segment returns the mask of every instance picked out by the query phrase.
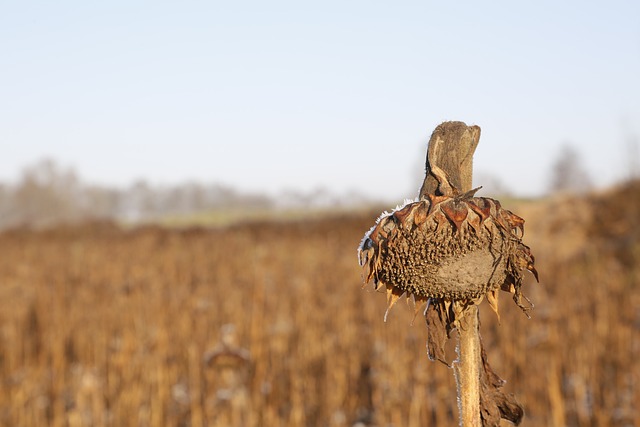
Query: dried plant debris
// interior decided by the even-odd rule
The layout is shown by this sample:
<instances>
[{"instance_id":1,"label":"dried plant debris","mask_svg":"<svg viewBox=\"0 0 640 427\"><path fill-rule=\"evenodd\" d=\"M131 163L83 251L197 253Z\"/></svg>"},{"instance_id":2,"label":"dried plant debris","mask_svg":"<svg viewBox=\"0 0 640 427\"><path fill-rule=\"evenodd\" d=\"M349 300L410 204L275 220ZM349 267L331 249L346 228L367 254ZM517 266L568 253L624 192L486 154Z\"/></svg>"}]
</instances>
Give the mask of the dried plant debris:
<instances>
[{"instance_id":1,"label":"dried plant debris","mask_svg":"<svg viewBox=\"0 0 640 427\"><path fill-rule=\"evenodd\" d=\"M528 246L521 242L524 232L524 220L501 206L497 200L473 196L476 190L454 197L430 195L420 200L408 202L389 213L382 214L374 225L365 235L358 250L359 261L362 268L365 285L372 281L376 290L385 286L388 297L388 311L400 297L404 296L415 304L416 314L427 301L446 327L447 335L471 304L477 304L485 297L498 316L498 290L512 293L515 302L525 313L533 306L521 291L523 273L526 269L537 277L533 256Z\"/></svg>"}]
</instances>

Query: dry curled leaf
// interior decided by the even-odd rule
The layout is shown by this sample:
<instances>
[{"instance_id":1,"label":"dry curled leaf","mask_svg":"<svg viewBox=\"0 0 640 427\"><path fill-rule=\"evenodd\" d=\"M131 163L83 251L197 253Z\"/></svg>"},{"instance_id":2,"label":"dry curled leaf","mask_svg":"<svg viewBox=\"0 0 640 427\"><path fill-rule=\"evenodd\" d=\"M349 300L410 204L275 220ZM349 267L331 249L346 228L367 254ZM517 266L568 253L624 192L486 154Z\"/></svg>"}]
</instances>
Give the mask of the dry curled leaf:
<instances>
[{"instance_id":1,"label":"dry curled leaf","mask_svg":"<svg viewBox=\"0 0 640 427\"><path fill-rule=\"evenodd\" d=\"M524 411L521 405L518 403L513 394L506 394L501 390L505 383L492 369L489 364L484 346L481 346L482 367L480 373L481 392L480 395L480 413L483 426L500 426L500 419L505 419L510 421L518 426L524 417Z\"/></svg>"}]
</instances>

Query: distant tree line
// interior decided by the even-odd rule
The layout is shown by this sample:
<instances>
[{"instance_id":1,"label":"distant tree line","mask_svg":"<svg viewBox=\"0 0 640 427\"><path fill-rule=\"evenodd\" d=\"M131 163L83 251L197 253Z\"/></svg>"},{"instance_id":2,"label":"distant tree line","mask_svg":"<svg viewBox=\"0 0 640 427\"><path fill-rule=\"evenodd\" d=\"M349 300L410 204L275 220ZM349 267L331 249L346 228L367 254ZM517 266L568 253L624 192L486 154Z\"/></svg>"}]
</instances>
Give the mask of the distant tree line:
<instances>
[{"instance_id":1,"label":"distant tree line","mask_svg":"<svg viewBox=\"0 0 640 427\"><path fill-rule=\"evenodd\" d=\"M46 226L55 224L105 220L128 221L133 222L153 219L169 215L178 215L220 209L244 208L267 209L273 207L273 201L267 196L256 194L242 194L227 186L216 184L208 185L192 182L168 186L151 185L142 179L123 189L117 189L104 186L85 184L72 169L61 167L52 160L44 160L24 169L20 177L15 184L0 183L0 228L20 226Z\"/></svg>"},{"instance_id":2,"label":"distant tree line","mask_svg":"<svg viewBox=\"0 0 640 427\"><path fill-rule=\"evenodd\" d=\"M131 223L147 222L174 216L178 217L217 211L250 210L262 211L289 208L314 208L341 205L350 205L371 203L353 191L340 197L320 188L307 193L293 190L284 190L276 197L258 193L241 192L229 186L217 183L206 184L197 182L188 182L172 185L155 185L141 179L124 188L86 184L72 168L66 168L47 158L25 168L14 184L0 183L0 229L24 226L31 227L45 227L60 224L73 224L92 221L113 221Z\"/></svg>"}]
</instances>

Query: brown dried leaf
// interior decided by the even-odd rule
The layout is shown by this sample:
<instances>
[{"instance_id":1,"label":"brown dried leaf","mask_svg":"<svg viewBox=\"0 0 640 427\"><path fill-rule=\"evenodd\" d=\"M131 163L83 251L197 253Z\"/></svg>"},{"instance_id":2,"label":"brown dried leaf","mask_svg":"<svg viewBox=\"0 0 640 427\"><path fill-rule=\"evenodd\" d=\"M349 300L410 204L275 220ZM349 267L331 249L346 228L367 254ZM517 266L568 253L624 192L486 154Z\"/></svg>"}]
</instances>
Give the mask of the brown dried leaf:
<instances>
[{"instance_id":1,"label":"brown dried leaf","mask_svg":"<svg viewBox=\"0 0 640 427\"><path fill-rule=\"evenodd\" d=\"M441 204L441 208L444 213L449 220L455 225L457 232L462 228L462 225L468 214L468 209L466 204L459 201L455 199L452 199L444 203Z\"/></svg>"},{"instance_id":2,"label":"brown dried leaf","mask_svg":"<svg viewBox=\"0 0 640 427\"><path fill-rule=\"evenodd\" d=\"M437 360L450 367L449 363L446 361L445 346L446 342L449 337L447 323L443 310L442 300L430 299L427 308L425 315L425 319L427 327L427 346L428 356L431 361Z\"/></svg>"},{"instance_id":3,"label":"brown dried leaf","mask_svg":"<svg viewBox=\"0 0 640 427\"><path fill-rule=\"evenodd\" d=\"M513 394L506 394L501 390L505 383L491 368L488 362L486 352L481 340L481 347L482 367L480 375L481 387L480 401L482 425L486 427L500 426L500 419L508 420L516 425L520 424L524 416L524 411L521 405L518 403Z\"/></svg>"},{"instance_id":4,"label":"brown dried leaf","mask_svg":"<svg viewBox=\"0 0 640 427\"><path fill-rule=\"evenodd\" d=\"M471 209L470 208L470 213L467 217L467 222L473 229L476 233L480 230L481 224L481 219L480 215L476 213Z\"/></svg>"},{"instance_id":5,"label":"brown dried leaf","mask_svg":"<svg viewBox=\"0 0 640 427\"><path fill-rule=\"evenodd\" d=\"M504 217L511 228L511 230L518 238L522 239L524 236L524 223L525 223L524 219L512 213L511 211L503 209L500 215Z\"/></svg>"},{"instance_id":6,"label":"brown dried leaf","mask_svg":"<svg viewBox=\"0 0 640 427\"><path fill-rule=\"evenodd\" d=\"M480 217L480 224L484 222L488 218L490 217L491 213L491 207L488 199L484 198L477 198L475 199L470 199L467 203L472 210Z\"/></svg>"},{"instance_id":7,"label":"brown dried leaf","mask_svg":"<svg viewBox=\"0 0 640 427\"><path fill-rule=\"evenodd\" d=\"M437 196L433 194L428 194L427 197L430 203L429 208L427 215L430 215L437 206L438 205L443 202L450 199L450 197L446 196Z\"/></svg>"},{"instance_id":8,"label":"brown dried leaf","mask_svg":"<svg viewBox=\"0 0 640 427\"><path fill-rule=\"evenodd\" d=\"M427 201L422 201L422 202L418 204L414 210L414 222L416 226L419 226L424 223L427 219L427 213L429 209L429 206L427 206L429 202Z\"/></svg>"},{"instance_id":9,"label":"brown dried leaf","mask_svg":"<svg viewBox=\"0 0 640 427\"><path fill-rule=\"evenodd\" d=\"M428 303L429 299L426 297L415 295L414 296L414 315L411 324L412 326L418 314L422 309L425 303Z\"/></svg>"},{"instance_id":10,"label":"brown dried leaf","mask_svg":"<svg viewBox=\"0 0 640 427\"><path fill-rule=\"evenodd\" d=\"M409 204L399 210L394 212L393 215L398 222L400 224L405 226L405 228L410 228L410 226L413 221L411 218L412 212L413 207L414 209L415 204Z\"/></svg>"},{"instance_id":11,"label":"brown dried leaf","mask_svg":"<svg viewBox=\"0 0 640 427\"><path fill-rule=\"evenodd\" d=\"M486 296L489 304L493 311L495 312L498 319L498 323L500 323L500 318L498 302L499 302L499 295L498 290L493 290L489 292L488 292Z\"/></svg>"},{"instance_id":12,"label":"brown dried leaf","mask_svg":"<svg viewBox=\"0 0 640 427\"><path fill-rule=\"evenodd\" d=\"M388 304L384 317L384 322L386 322L388 314L390 310L395 304L400 297L404 294L404 291L399 289L395 287L387 287L387 304Z\"/></svg>"}]
</instances>

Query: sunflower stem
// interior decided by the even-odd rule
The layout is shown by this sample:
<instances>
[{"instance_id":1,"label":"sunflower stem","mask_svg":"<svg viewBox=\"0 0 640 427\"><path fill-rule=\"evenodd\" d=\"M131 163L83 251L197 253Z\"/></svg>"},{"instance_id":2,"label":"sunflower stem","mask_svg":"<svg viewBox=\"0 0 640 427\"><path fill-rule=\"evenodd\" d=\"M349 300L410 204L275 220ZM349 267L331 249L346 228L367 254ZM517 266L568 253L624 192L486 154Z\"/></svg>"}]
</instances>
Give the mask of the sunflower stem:
<instances>
[{"instance_id":1,"label":"sunflower stem","mask_svg":"<svg viewBox=\"0 0 640 427\"><path fill-rule=\"evenodd\" d=\"M462 122L445 122L436 127L430 138L426 162L426 175L420 191L421 198L431 194L454 197L472 190L473 155L479 142L480 130L479 126L468 126ZM479 329L478 307L474 303L459 320L458 335L458 359L453 366L457 384L460 423L461 427L481 427L480 404L480 371L482 362Z\"/></svg>"},{"instance_id":2,"label":"sunflower stem","mask_svg":"<svg viewBox=\"0 0 640 427\"><path fill-rule=\"evenodd\" d=\"M481 348L479 332L478 306L474 304L470 307L460 323L461 324L458 331L458 344L457 349L458 355L458 359L454 364L454 373L456 378L458 397L460 424L463 427L472 427L481 426L480 409L480 376Z\"/></svg>"},{"instance_id":3,"label":"sunflower stem","mask_svg":"<svg viewBox=\"0 0 640 427\"><path fill-rule=\"evenodd\" d=\"M427 194L442 195L452 197L472 190L473 155L478 144L481 130L479 126L468 126L462 122L445 122L436 127L431 136L427 150L426 163L426 175L420 191L420 197L424 198Z\"/></svg>"}]
</instances>

